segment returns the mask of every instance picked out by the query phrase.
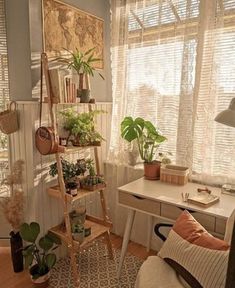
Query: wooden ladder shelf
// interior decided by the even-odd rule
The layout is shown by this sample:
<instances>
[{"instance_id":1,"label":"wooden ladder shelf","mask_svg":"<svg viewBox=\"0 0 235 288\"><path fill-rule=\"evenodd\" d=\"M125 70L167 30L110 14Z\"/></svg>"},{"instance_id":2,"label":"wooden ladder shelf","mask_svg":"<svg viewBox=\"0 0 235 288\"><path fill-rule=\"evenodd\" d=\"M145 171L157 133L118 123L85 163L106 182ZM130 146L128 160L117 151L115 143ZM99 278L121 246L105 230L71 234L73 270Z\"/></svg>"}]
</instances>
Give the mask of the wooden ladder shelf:
<instances>
[{"instance_id":1,"label":"wooden ladder shelf","mask_svg":"<svg viewBox=\"0 0 235 288\"><path fill-rule=\"evenodd\" d=\"M108 216L107 211L105 198L103 192L104 188L93 191L89 191L82 189L79 192L77 196L73 197L66 192L62 169L61 157L60 153L56 153L55 156L57 165L59 186L54 187L47 189L50 196L58 198L62 201L63 207L65 226L59 225L50 229L51 232L60 237L63 242L67 244L71 260L71 266L75 287L80 287L80 277L76 257L78 252L87 245L91 244L94 239L103 236L105 239L110 259L113 259L113 253L110 238L110 229L112 225ZM78 241L73 240L71 228L71 224L69 214L69 205L92 193L98 193L100 194L100 198L103 216L102 219L90 216L87 215L85 223L91 227L91 235L85 238L84 242L80 244ZM42 53L42 64L44 71L48 97L48 104L52 127L53 127L56 139L58 139L57 130L53 108L50 85L50 79L48 67L48 62L46 53ZM79 149L94 149L94 155L96 167L96 171L99 176L100 170L98 152L98 148L94 146L90 146L88 147L79 147ZM72 153L78 150L78 147L65 149L64 153ZM89 103L89 111L92 111L92 107Z\"/></svg>"}]
</instances>

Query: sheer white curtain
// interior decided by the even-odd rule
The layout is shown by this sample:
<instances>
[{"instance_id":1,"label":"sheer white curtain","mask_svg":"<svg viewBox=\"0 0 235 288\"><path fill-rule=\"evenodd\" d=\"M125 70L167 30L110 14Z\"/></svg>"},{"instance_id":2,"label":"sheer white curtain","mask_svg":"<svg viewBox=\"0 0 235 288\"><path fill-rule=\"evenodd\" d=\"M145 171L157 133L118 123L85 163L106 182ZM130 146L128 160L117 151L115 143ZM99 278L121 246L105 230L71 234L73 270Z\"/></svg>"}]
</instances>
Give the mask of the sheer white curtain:
<instances>
[{"instance_id":1,"label":"sheer white curtain","mask_svg":"<svg viewBox=\"0 0 235 288\"><path fill-rule=\"evenodd\" d=\"M126 144L120 137L120 124L124 116L143 117L154 122L169 140L162 146L162 151L171 151L175 162L190 167L198 179L204 181L209 179L221 181L226 181L225 177L235 176L235 130L215 123L213 119L218 112L227 107L230 101L235 95L235 59L234 55L235 47L235 0L111 0L112 20L112 62L113 84L113 115L109 159L121 163L126 163Z\"/></svg>"}]
</instances>

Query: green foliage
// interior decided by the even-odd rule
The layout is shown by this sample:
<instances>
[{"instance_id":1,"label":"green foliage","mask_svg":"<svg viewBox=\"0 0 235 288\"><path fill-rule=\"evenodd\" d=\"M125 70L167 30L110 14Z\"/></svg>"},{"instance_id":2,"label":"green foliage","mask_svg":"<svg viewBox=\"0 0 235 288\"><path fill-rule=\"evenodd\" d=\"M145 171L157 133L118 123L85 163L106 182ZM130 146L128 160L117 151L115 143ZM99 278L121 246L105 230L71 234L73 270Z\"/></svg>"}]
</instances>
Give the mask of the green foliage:
<instances>
[{"instance_id":1,"label":"green foliage","mask_svg":"<svg viewBox=\"0 0 235 288\"><path fill-rule=\"evenodd\" d=\"M129 142L137 140L138 147L141 158L143 160L146 162L152 162L158 148L160 144L166 140L165 136L161 135L157 128L149 121L144 120L144 119L139 117L135 119L131 117L125 117L121 124L121 137Z\"/></svg>"},{"instance_id":2,"label":"green foliage","mask_svg":"<svg viewBox=\"0 0 235 288\"><path fill-rule=\"evenodd\" d=\"M70 58L64 57L57 58L56 60L63 63L67 64L67 67L73 69L79 74L81 73L89 75L94 76L94 71L96 70L92 65L96 62L98 62L102 60L100 58L96 58L94 57L94 53L95 47L88 50L84 53L80 51L76 48L76 51L72 52L66 49L65 50L69 53L71 57ZM104 78L102 74L98 72L99 76L104 80Z\"/></svg>"},{"instance_id":3,"label":"green foliage","mask_svg":"<svg viewBox=\"0 0 235 288\"><path fill-rule=\"evenodd\" d=\"M25 260L25 267L27 268L34 264L37 264L37 269L30 269L30 273L31 272L34 279L44 275L55 265L56 261L56 255L50 252L58 247L61 243L60 239L53 234L49 232L44 236L37 241L40 231L40 227L38 223L34 222L29 224L23 223L20 228L20 234L23 240L30 243L30 244L24 247L22 252Z\"/></svg>"},{"instance_id":4,"label":"green foliage","mask_svg":"<svg viewBox=\"0 0 235 288\"><path fill-rule=\"evenodd\" d=\"M101 110L93 110L95 111L81 113L79 114L72 109L66 109L60 112L61 116L62 115L64 122L64 129L65 129L70 132L70 134L74 136L79 138L79 143L81 146L85 146L94 143L94 142L104 140L100 134L95 130L95 122L94 120L96 115L105 112Z\"/></svg>"},{"instance_id":5,"label":"green foliage","mask_svg":"<svg viewBox=\"0 0 235 288\"><path fill-rule=\"evenodd\" d=\"M80 159L75 163L71 163L68 161L64 159L61 160L62 165L62 169L64 180L67 183L75 178L80 175L84 175L87 170L89 170L89 174L95 175L95 172L94 163L92 159ZM57 167L57 163L56 162L51 165L50 166L49 174L53 177L55 177L58 173Z\"/></svg>"}]
</instances>

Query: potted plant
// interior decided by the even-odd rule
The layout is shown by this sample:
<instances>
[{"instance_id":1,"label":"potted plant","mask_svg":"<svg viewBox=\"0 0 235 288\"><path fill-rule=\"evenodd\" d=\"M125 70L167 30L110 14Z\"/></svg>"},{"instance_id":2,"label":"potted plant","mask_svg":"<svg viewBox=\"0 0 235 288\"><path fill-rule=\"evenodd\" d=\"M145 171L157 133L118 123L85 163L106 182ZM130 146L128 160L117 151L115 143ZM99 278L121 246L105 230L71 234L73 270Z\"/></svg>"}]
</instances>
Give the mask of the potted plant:
<instances>
[{"instance_id":1,"label":"potted plant","mask_svg":"<svg viewBox=\"0 0 235 288\"><path fill-rule=\"evenodd\" d=\"M67 64L67 67L71 69L75 70L79 77L79 91L78 95L81 99L81 103L88 103L90 100L90 85L89 76L94 76L94 71L96 70L93 66L94 63L102 60L94 57L94 53L95 47L91 49L90 49L83 53L77 49L75 50L77 51L72 52L66 49L65 50L69 52L69 58L67 57L60 57L56 59L58 61ZM99 76L104 80L104 78L102 74L98 72ZM84 79L86 83L86 89L84 89L83 82L84 84Z\"/></svg>"},{"instance_id":2,"label":"potted plant","mask_svg":"<svg viewBox=\"0 0 235 288\"><path fill-rule=\"evenodd\" d=\"M76 146L100 145L102 139L103 140L104 140L100 133L96 131L95 126L95 120L94 120L96 115L103 112L103 111L99 110L95 110L90 112L79 113L79 114L72 109L66 109L60 112L61 116L62 115L64 123L63 124L65 130L69 131L70 134L69 137L73 136L74 140L73 141L73 145Z\"/></svg>"},{"instance_id":3,"label":"potted plant","mask_svg":"<svg viewBox=\"0 0 235 288\"><path fill-rule=\"evenodd\" d=\"M54 266L56 262L56 256L53 252L61 243L60 239L53 234L48 232L45 236L42 236L37 242L37 239L40 233L40 226L37 222L33 222L29 224L23 223L20 228L20 234L23 240L29 243L28 245L23 248L23 254L25 261L25 267L29 268L30 267L29 271L31 276L31 279L35 286L46 287L48 286L49 279L50 275L50 271Z\"/></svg>"},{"instance_id":4,"label":"potted plant","mask_svg":"<svg viewBox=\"0 0 235 288\"><path fill-rule=\"evenodd\" d=\"M79 181L78 176L82 175L86 172L87 168L86 160L84 159L78 159L76 163L71 163L68 161L64 159L61 160L62 166L62 170L66 188L71 195L75 196L78 194L74 192L79 188ZM57 164L56 162L51 165L50 166L49 174L53 177L55 177L58 173Z\"/></svg>"},{"instance_id":5,"label":"potted plant","mask_svg":"<svg viewBox=\"0 0 235 288\"><path fill-rule=\"evenodd\" d=\"M160 178L160 168L161 162L154 159L158 148L160 144L164 142L166 139L151 122L139 117L135 119L131 117L125 117L121 124L121 137L129 142L136 140L137 142L139 153L141 158L144 162L144 171L146 179L153 180Z\"/></svg>"},{"instance_id":6,"label":"potted plant","mask_svg":"<svg viewBox=\"0 0 235 288\"><path fill-rule=\"evenodd\" d=\"M74 240L79 242L81 244L84 240L85 234L85 230L83 225L81 224L73 224L72 227L72 235Z\"/></svg>"},{"instance_id":7,"label":"potted plant","mask_svg":"<svg viewBox=\"0 0 235 288\"><path fill-rule=\"evenodd\" d=\"M93 161L92 159L88 159L86 163L87 163L87 168L89 172L89 175L81 179L81 184L82 188L88 190L93 191L99 189L100 189L106 186L104 179L104 177L100 175L96 175Z\"/></svg>"}]
</instances>

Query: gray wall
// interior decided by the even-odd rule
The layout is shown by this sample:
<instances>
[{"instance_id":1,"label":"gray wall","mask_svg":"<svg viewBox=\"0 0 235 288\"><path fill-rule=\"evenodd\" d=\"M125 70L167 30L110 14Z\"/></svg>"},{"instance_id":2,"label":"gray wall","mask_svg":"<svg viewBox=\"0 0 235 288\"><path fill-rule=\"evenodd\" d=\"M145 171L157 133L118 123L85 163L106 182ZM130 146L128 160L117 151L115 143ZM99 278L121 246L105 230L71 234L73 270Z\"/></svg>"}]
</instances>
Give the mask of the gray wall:
<instances>
[{"instance_id":1,"label":"gray wall","mask_svg":"<svg viewBox=\"0 0 235 288\"><path fill-rule=\"evenodd\" d=\"M7 27L8 31L9 66L11 98L15 100L26 100L30 101L38 97L39 93L39 79L40 81L39 64L40 54L42 50L41 7L41 0L6 0ZM82 10L86 11L104 19L104 68L103 75L106 77L104 82L97 74L91 81L92 93L96 100L102 102L108 102L112 101L111 88L110 46L110 9L109 0L64 0L64 2L77 7Z\"/></svg>"},{"instance_id":2,"label":"gray wall","mask_svg":"<svg viewBox=\"0 0 235 288\"><path fill-rule=\"evenodd\" d=\"M12 100L31 100L31 73L30 69L31 63L30 54L30 45L29 22L29 5L28 0L5 0L6 15L8 52L9 56L9 70L10 92L10 96Z\"/></svg>"}]
</instances>

